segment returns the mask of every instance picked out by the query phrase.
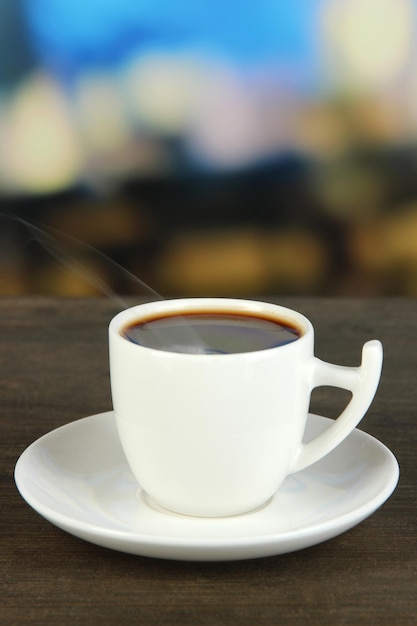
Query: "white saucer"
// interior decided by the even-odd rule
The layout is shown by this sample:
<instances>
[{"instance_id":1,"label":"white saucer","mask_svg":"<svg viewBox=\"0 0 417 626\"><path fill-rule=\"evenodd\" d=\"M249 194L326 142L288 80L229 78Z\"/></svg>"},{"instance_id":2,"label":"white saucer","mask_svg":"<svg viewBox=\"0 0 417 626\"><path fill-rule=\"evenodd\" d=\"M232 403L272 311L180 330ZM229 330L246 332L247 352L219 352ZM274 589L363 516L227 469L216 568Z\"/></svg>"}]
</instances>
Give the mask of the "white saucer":
<instances>
[{"instance_id":1,"label":"white saucer","mask_svg":"<svg viewBox=\"0 0 417 626\"><path fill-rule=\"evenodd\" d=\"M42 437L27 448L16 463L15 480L22 497L40 514L55 525L76 536L96 544L124 552L153 557L184 560L234 560L270 556L298 550L327 540L349 529L371 514L391 495L398 481L399 469L395 457L384 445L369 435L356 429L341 445L324 459L303 471L288 477L278 492L262 509L240 516L210 519L188 517L170 513L151 505L130 472L118 439L113 412L88 417L63 426ZM329 425L327 418L309 415L306 439L313 437Z\"/></svg>"}]
</instances>

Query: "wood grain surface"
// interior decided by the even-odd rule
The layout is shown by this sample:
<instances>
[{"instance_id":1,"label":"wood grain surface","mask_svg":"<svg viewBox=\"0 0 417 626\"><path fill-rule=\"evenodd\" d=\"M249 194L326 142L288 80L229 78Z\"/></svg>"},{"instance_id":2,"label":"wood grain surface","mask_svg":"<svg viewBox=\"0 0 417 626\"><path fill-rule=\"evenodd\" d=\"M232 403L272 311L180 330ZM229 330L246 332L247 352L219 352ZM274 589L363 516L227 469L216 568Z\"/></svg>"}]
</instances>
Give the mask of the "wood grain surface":
<instances>
[{"instance_id":1,"label":"wood grain surface","mask_svg":"<svg viewBox=\"0 0 417 626\"><path fill-rule=\"evenodd\" d=\"M417 301L409 299L329 299L283 298L276 300L309 316L316 329L316 355L323 359L347 365L359 365L361 346L366 339L381 338L385 349L385 362L381 384L376 399L360 427L388 445L397 457L401 468L400 482L394 494L375 514L348 532L326 543L287 555L238 562L212 563L165 561L123 554L79 540L46 522L21 499L14 484L13 473L16 459L32 441L54 428L88 415L111 409L107 348L107 324L117 309L110 302L100 299L80 300L29 298L0 300L0 469L1 483L0 536L0 623L7 625L34 624L47 625L74 624L225 625L258 626L274 624L336 626L409 626L417 624L417 348ZM344 399L322 389L314 394L312 409L333 416Z\"/></svg>"}]
</instances>

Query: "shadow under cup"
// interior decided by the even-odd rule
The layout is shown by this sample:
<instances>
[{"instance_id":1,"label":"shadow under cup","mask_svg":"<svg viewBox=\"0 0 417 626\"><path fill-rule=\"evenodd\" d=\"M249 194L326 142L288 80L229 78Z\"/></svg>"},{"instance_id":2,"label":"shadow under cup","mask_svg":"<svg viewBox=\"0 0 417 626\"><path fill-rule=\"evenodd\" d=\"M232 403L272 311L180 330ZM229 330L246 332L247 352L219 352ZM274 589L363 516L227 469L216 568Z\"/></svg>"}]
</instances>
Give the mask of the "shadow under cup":
<instances>
[{"instance_id":1,"label":"shadow under cup","mask_svg":"<svg viewBox=\"0 0 417 626\"><path fill-rule=\"evenodd\" d=\"M315 386L314 373L318 360L314 356L314 332L311 323L301 314L277 305L244 300L205 298L192 298L143 304L123 311L111 321L109 329L110 367L113 404L119 436L130 467L141 487L157 505L180 514L210 517L234 515L257 509L269 500L289 473L296 470L309 407L311 390ZM322 456L333 448L327 443L320 455L315 451L311 458Z\"/></svg>"}]
</instances>

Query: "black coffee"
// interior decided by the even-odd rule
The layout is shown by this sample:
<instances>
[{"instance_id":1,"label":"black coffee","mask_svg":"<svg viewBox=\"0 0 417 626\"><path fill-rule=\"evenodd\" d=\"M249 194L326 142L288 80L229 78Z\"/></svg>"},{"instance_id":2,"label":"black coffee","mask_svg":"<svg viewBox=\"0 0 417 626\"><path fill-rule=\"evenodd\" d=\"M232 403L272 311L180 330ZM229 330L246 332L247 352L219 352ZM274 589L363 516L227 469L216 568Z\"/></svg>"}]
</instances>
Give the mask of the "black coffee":
<instances>
[{"instance_id":1,"label":"black coffee","mask_svg":"<svg viewBox=\"0 0 417 626\"><path fill-rule=\"evenodd\" d=\"M132 322L124 327L121 332L122 336L132 342L143 346L160 350L183 353L210 354L228 354L250 352L282 346L297 340L302 334L302 330L290 322L267 316L261 316L224 311L215 313L203 311L193 311L180 314L166 314Z\"/></svg>"}]
</instances>

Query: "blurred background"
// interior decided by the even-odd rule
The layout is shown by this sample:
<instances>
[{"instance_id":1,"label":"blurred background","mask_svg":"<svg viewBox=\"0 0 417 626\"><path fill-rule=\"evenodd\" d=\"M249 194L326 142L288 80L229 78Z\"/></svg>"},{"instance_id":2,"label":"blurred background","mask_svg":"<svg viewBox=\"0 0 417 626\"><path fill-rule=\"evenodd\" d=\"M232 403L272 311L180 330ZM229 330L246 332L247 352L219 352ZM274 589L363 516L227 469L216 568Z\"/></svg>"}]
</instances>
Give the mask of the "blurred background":
<instances>
[{"instance_id":1,"label":"blurred background","mask_svg":"<svg viewBox=\"0 0 417 626\"><path fill-rule=\"evenodd\" d=\"M0 0L0 294L96 295L99 281L124 294L136 288L92 248L111 258L165 296L192 295L417 295L417 0L228 0L140 0ZM92 283L54 261L49 251L36 244L17 218L47 225L88 244L89 248L66 239L67 252L77 257L78 266L99 278Z\"/></svg>"}]
</instances>

